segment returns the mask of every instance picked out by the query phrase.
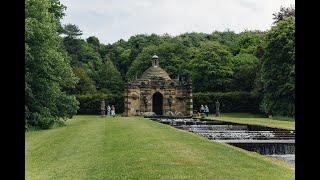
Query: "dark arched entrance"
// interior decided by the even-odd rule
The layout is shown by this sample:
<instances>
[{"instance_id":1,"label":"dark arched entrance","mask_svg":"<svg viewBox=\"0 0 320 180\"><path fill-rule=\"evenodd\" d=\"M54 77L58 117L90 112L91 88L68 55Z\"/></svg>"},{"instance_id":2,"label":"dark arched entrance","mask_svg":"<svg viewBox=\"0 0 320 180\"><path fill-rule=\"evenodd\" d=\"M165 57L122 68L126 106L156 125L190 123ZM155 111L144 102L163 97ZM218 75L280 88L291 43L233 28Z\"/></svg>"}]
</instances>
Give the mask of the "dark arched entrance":
<instances>
[{"instance_id":1,"label":"dark arched entrance","mask_svg":"<svg viewBox=\"0 0 320 180\"><path fill-rule=\"evenodd\" d=\"M158 115L163 115L163 95L161 93L157 92L153 94L152 103L152 108L153 112L154 112Z\"/></svg>"}]
</instances>

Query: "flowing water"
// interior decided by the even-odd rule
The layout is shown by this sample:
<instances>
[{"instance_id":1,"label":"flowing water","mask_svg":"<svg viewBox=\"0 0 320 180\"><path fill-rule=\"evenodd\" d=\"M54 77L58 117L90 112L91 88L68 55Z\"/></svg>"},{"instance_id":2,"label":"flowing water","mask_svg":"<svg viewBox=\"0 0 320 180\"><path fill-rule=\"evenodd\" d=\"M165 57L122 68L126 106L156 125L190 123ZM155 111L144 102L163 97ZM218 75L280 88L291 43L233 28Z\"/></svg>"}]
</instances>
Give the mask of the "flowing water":
<instances>
[{"instance_id":1,"label":"flowing water","mask_svg":"<svg viewBox=\"0 0 320 180\"><path fill-rule=\"evenodd\" d=\"M274 154L272 155L265 155L272 158L274 158L278 159L288 162L290 164L295 165L295 154L286 154L280 155Z\"/></svg>"}]
</instances>

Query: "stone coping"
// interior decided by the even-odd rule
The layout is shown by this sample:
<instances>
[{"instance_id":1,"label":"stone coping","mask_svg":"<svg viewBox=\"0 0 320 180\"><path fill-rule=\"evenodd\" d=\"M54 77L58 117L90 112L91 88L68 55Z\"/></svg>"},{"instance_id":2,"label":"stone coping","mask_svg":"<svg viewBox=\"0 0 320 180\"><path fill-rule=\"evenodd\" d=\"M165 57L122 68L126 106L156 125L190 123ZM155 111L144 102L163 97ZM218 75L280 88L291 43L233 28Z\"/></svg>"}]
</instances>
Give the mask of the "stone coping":
<instances>
[{"instance_id":1,"label":"stone coping","mask_svg":"<svg viewBox=\"0 0 320 180\"><path fill-rule=\"evenodd\" d=\"M294 144L295 142L295 140L280 140L282 139L276 140L275 139L269 140L251 140L245 139L247 140L212 140L214 141L224 143L269 143L273 144L274 143L283 143Z\"/></svg>"}]
</instances>

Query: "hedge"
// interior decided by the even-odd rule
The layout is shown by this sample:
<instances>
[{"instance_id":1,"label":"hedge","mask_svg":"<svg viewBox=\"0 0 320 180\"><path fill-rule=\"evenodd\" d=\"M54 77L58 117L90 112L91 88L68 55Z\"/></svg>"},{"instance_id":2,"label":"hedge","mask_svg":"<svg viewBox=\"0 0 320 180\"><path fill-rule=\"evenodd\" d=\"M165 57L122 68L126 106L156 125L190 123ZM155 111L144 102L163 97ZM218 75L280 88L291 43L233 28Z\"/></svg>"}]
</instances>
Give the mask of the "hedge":
<instances>
[{"instance_id":1,"label":"hedge","mask_svg":"<svg viewBox=\"0 0 320 180\"><path fill-rule=\"evenodd\" d=\"M199 111L201 105L207 105L209 108L210 112L215 112L215 103L217 99L220 103L220 112L240 112L257 113L261 113L260 108L259 110L260 97L249 92L241 92L237 91L235 92L211 92L201 93L203 92L195 93L193 95L193 104L194 110L198 110Z\"/></svg>"},{"instance_id":2,"label":"hedge","mask_svg":"<svg viewBox=\"0 0 320 180\"><path fill-rule=\"evenodd\" d=\"M240 112L257 113L261 113L260 108L259 110L260 97L249 92L240 92L209 92L203 93L201 92L197 93L193 93L193 104L194 110L199 110L201 105L208 105L210 112L215 112L215 101L218 99L220 103L220 112ZM124 113L124 98L123 94L107 94L97 93L95 94L76 95L77 99L80 103L79 107L78 114L100 114L100 109L101 101L104 100L106 105L115 105L116 109L116 113Z\"/></svg>"},{"instance_id":3,"label":"hedge","mask_svg":"<svg viewBox=\"0 0 320 180\"><path fill-rule=\"evenodd\" d=\"M116 114L123 113L124 109L124 98L122 94L111 94L95 93L97 94L93 94L77 95L76 97L80 104L79 107L78 114L100 114L101 102L103 100L105 100L106 107L108 105L114 105L116 109Z\"/></svg>"}]
</instances>

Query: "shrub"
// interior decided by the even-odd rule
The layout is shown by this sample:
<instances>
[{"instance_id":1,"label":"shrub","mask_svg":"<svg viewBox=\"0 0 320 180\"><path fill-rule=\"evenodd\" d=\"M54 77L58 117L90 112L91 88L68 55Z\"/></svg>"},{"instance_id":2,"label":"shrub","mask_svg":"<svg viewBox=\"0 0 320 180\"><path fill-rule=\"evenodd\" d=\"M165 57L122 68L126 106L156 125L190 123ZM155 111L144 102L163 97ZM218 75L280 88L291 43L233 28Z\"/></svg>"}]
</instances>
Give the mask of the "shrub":
<instances>
[{"instance_id":1,"label":"shrub","mask_svg":"<svg viewBox=\"0 0 320 180\"><path fill-rule=\"evenodd\" d=\"M115 105L116 111L116 113L122 113L124 110L124 96L121 94L111 94L99 93L95 93L93 94L77 95L77 99L80 103L79 107L78 114L100 114L100 108L102 99L103 100L105 100L106 107L108 105Z\"/></svg>"}]
</instances>

